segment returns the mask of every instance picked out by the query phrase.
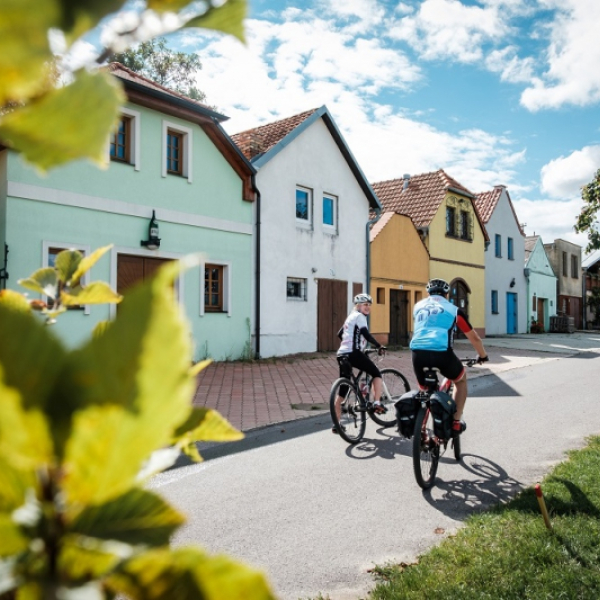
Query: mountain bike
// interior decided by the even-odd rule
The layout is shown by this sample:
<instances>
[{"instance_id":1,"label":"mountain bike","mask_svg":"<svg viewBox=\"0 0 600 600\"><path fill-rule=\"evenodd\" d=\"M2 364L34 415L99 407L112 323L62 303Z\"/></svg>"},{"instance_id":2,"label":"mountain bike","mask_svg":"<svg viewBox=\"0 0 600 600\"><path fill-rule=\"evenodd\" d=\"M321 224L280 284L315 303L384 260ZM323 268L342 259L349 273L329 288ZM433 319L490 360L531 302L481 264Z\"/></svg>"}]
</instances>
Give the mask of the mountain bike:
<instances>
[{"instance_id":1,"label":"mountain bike","mask_svg":"<svg viewBox=\"0 0 600 600\"><path fill-rule=\"evenodd\" d=\"M419 407L415 419L413 439L413 467L416 480L419 486L424 489L432 487L437 471L440 457L446 450L450 442L456 462L461 460L461 433L453 430L451 426L453 418L454 408L448 410L450 429L444 428L440 422L441 418L438 411L432 410L432 400L438 401L438 396L433 396L438 392L442 392L444 396L439 395L440 399L447 399L452 387L452 381L444 377L439 381L437 367L424 370L427 389L419 392L415 396ZM477 359L467 358L461 360L465 365L471 367L477 363Z\"/></svg>"},{"instance_id":2,"label":"mountain bike","mask_svg":"<svg viewBox=\"0 0 600 600\"><path fill-rule=\"evenodd\" d=\"M399 371L392 368L386 368L380 369L383 381L382 392L380 400L386 412L378 414L374 411L371 399L371 392L372 378L367 374L361 371L356 374L349 364L350 378L340 377L333 383L330 393L330 411L333 424L337 432L345 441L351 444L357 443L363 438L366 427L366 415L368 414L373 421L384 427L393 427L397 422L394 403L405 393L410 390L408 379ZM342 399L339 418L336 408L336 402L339 395ZM371 349L364 352L368 355L379 354L377 350ZM377 356L374 362L380 362L384 356Z\"/></svg>"}]
</instances>

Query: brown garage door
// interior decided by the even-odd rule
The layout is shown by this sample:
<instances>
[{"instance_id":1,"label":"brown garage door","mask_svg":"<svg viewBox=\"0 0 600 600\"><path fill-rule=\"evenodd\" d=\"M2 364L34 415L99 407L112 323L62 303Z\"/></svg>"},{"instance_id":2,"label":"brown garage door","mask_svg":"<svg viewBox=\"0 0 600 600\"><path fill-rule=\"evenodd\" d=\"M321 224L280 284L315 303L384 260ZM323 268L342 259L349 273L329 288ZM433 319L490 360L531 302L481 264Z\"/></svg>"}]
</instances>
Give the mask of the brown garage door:
<instances>
[{"instance_id":1,"label":"brown garage door","mask_svg":"<svg viewBox=\"0 0 600 600\"><path fill-rule=\"evenodd\" d=\"M319 279L318 284L317 345L317 349L324 352L338 350L340 341L337 334L347 316L347 305L348 283L344 281L324 279Z\"/></svg>"},{"instance_id":2,"label":"brown garage door","mask_svg":"<svg viewBox=\"0 0 600 600\"><path fill-rule=\"evenodd\" d=\"M143 257L123 254L119 254L117 258L117 292L122 294L130 287L136 283L144 280L152 275L157 268L171 260L167 259L162 259L150 257Z\"/></svg>"}]
</instances>

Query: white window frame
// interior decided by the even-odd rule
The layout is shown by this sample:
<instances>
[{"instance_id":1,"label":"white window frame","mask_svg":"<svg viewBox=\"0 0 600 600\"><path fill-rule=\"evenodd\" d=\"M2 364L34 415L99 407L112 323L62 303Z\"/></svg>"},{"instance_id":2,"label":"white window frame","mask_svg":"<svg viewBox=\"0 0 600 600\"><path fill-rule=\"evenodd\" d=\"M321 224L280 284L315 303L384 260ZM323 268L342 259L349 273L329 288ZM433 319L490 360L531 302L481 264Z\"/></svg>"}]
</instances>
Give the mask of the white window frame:
<instances>
[{"instance_id":1,"label":"white window frame","mask_svg":"<svg viewBox=\"0 0 600 600\"><path fill-rule=\"evenodd\" d=\"M119 108L120 114L131 118L130 127L131 141L129 163L122 163L132 165L135 171L140 171L141 167L141 112L124 107ZM107 159L110 164L121 162L119 161L112 161L110 158L110 139L107 144Z\"/></svg>"},{"instance_id":2,"label":"white window frame","mask_svg":"<svg viewBox=\"0 0 600 600\"><path fill-rule=\"evenodd\" d=\"M187 179L188 183L192 183L192 150L193 146L192 129L163 119L162 124L162 159L161 174L165 179L168 175L167 170L167 135L169 130L175 131L183 136L183 153L182 176Z\"/></svg>"},{"instance_id":3,"label":"white window frame","mask_svg":"<svg viewBox=\"0 0 600 600\"><path fill-rule=\"evenodd\" d=\"M332 194L328 193L323 193L322 203L327 199L332 201L333 205L333 224L331 225L324 223L324 212L322 216L323 220L323 230L329 233L336 234L338 233L338 197Z\"/></svg>"},{"instance_id":4,"label":"white window frame","mask_svg":"<svg viewBox=\"0 0 600 600\"><path fill-rule=\"evenodd\" d=\"M221 315L225 314L230 318L232 315L232 267L231 262L218 260L214 259L210 259L202 262L200 266L200 307L199 316ZM220 266L223 267L223 309L221 312L209 311L205 311L205 298L204 294L205 274L205 269L207 264Z\"/></svg>"},{"instance_id":5,"label":"white window frame","mask_svg":"<svg viewBox=\"0 0 600 600\"><path fill-rule=\"evenodd\" d=\"M296 185L294 192L294 212L297 226L308 229L312 229L313 213L313 190L309 188L300 185ZM299 218L296 214L296 195L297 191L306 192L308 197L307 201L307 205L308 211L307 219L303 219Z\"/></svg>"},{"instance_id":6,"label":"white window frame","mask_svg":"<svg viewBox=\"0 0 600 600\"><path fill-rule=\"evenodd\" d=\"M307 288L308 286L308 281L306 278L296 277L287 277L286 282L286 300L293 302L307 302L308 292ZM299 297L295 296L289 296L287 293L287 286L291 279L295 282L300 282L301 286L301 291L305 293Z\"/></svg>"},{"instance_id":7,"label":"white window frame","mask_svg":"<svg viewBox=\"0 0 600 600\"><path fill-rule=\"evenodd\" d=\"M63 250L75 249L81 251L85 256L89 256L91 253L91 248L89 245L79 244L69 244L62 242L53 242L44 240L42 243L42 263L44 267L48 267L49 251L50 248L57 248ZM89 271L82 276L81 281L84 286L89 283ZM83 314L88 315L90 314L90 305L83 305L84 307ZM46 302L49 300L48 296L42 294L42 299Z\"/></svg>"}]
</instances>

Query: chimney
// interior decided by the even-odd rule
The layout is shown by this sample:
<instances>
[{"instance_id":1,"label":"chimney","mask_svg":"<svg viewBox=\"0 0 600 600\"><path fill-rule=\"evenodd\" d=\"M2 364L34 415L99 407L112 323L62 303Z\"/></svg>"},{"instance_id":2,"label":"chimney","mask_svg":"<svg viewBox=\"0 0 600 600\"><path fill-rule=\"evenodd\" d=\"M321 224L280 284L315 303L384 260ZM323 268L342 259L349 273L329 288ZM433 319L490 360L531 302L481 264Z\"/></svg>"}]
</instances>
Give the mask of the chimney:
<instances>
[{"instance_id":1,"label":"chimney","mask_svg":"<svg viewBox=\"0 0 600 600\"><path fill-rule=\"evenodd\" d=\"M402 189L403 191L408 188L410 180L410 174L404 174L403 176L404 184L403 182L403 187Z\"/></svg>"}]
</instances>

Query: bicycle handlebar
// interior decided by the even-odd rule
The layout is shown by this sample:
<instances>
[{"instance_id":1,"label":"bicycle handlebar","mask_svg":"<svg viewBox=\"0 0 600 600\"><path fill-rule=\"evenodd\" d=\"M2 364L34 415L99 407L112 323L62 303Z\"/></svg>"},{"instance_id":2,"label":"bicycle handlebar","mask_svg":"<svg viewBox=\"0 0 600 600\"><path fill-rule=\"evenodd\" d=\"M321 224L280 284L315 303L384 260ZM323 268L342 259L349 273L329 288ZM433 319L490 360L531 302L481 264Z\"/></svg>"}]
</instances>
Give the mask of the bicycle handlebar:
<instances>
[{"instance_id":1,"label":"bicycle handlebar","mask_svg":"<svg viewBox=\"0 0 600 600\"><path fill-rule=\"evenodd\" d=\"M483 363L479 361L479 357L475 357L477 358L464 358L460 359L465 365L471 367L479 364L479 365Z\"/></svg>"}]
</instances>

